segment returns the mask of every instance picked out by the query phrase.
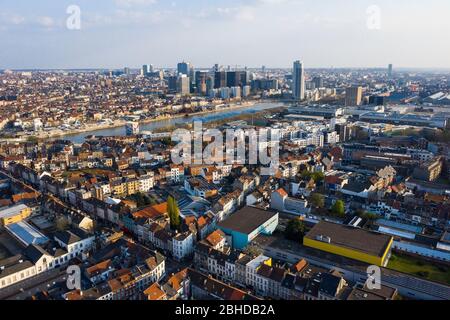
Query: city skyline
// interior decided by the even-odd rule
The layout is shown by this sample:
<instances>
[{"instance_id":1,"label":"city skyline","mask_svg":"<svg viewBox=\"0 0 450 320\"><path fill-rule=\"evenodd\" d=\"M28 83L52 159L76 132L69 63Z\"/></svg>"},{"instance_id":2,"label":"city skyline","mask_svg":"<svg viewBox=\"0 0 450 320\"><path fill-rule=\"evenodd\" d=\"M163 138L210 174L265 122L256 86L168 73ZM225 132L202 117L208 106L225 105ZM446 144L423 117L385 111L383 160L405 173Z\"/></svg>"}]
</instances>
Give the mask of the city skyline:
<instances>
[{"instance_id":1,"label":"city skyline","mask_svg":"<svg viewBox=\"0 0 450 320\"><path fill-rule=\"evenodd\" d=\"M443 40L450 24L445 15L450 4L440 0L428 2L410 1L406 7L402 0L393 4L383 0L375 3L367 1L349 1L348 6L343 6L327 1L317 4L307 0L197 1L187 3L151 0L113 0L94 3L83 0L73 3L61 0L57 5L47 0L37 4L27 1L20 3L5 3L0 18L0 33L6 50L0 51L0 69L49 69L120 68L124 66L138 67L147 62L160 67L173 66L175 62L186 60L201 68L211 66L220 61L223 65L255 67L265 65L269 67L289 68L294 60L301 58L308 67L362 68L385 67L391 63L397 68L424 68L428 69L449 68L448 59L449 45ZM71 4L80 8L80 29L72 30L67 28L67 20L71 15L66 11Z\"/></svg>"}]
</instances>

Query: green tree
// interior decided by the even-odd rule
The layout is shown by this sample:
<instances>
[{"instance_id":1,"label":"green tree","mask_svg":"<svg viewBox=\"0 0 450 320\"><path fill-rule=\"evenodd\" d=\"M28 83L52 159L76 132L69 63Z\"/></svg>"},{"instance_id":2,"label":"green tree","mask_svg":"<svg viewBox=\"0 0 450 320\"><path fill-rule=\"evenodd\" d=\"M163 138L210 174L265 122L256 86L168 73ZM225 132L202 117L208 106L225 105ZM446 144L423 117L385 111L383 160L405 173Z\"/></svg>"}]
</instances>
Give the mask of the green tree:
<instances>
[{"instance_id":1,"label":"green tree","mask_svg":"<svg viewBox=\"0 0 450 320\"><path fill-rule=\"evenodd\" d=\"M370 213L360 209L356 210L356 215L361 218L366 219L370 221L373 221L377 219L378 218L376 214Z\"/></svg>"},{"instance_id":2,"label":"green tree","mask_svg":"<svg viewBox=\"0 0 450 320\"><path fill-rule=\"evenodd\" d=\"M263 250L256 245L248 245L243 251L243 253L252 257L256 257L261 255L262 253L263 255Z\"/></svg>"},{"instance_id":3,"label":"green tree","mask_svg":"<svg viewBox=\"0 0 450 320\"><path fill-rule=\"evenodd\" d=\"M286 238L290 240L301 242L303 237L305 233L305 227L304 222L297 218L289 221L286 227L285 234Z\"/></svg>"},{"instance_id":4,"label":"green tree","mask_svg":"<svg viewBox=\"0 0 450 320\"><path fill-rule=\"evenodd\" d=\"M300 173L302 178L305 179L309 179L311 177L312 173L309 171L305 169L306 170L304 170Z\"/></svg>"},{"instance_id":5,"label":"green tree","mask_svg":"<svg viewBox=\"0 0 450 320\"><path fill-rule=\"evenodd\" d=\"M180 212L177 202L172 196L169 196L167 203L168 209L168 213L170 220L170 225L172 230L180 230L181 225Z\"/></svg>"},{"instance_id":6,"label":"green tree","mask_svg":"<svg viewBox=\"0 0 450 320\"><path fill-rule=\"evenodd\" d=\"M69 221L63 215L56 220L56 229L59 231L64 231L68 229L69 227Z\"/></svg>"},{"instance_id":7,"label":"green tree","mask_svg":"<svg viewBox=\"0 0 450 320\"><path fill-rule=\"evenodd\" d=\"M338 217L344 217L345 215L345 205L343 201L341 200L337 200L332 207L331 210L333 214L334 215Z\"/></svg>"},{"instance_id":8,"label":"green tree","mask_svg":"<svg viewBox=\"0 0 450 320\"><path fill-rule=\"evenodd\" d=\"M310 200L312 204L315 208L323 208L325 205L325 199L324 195L323 195L319 193L314 193L313 195L312 193Z\"/></svg>"},{"instance_id":9,"label":"green tree","mask_svg":"<svg viewBox=\"0 0 450 320\"><path fill-rule=\"evenodd\" d=\"M319 183L324 180L325 176L323 172L314 172L311 176L313 180L317 183Z\"/></svg>"}]
</instances>

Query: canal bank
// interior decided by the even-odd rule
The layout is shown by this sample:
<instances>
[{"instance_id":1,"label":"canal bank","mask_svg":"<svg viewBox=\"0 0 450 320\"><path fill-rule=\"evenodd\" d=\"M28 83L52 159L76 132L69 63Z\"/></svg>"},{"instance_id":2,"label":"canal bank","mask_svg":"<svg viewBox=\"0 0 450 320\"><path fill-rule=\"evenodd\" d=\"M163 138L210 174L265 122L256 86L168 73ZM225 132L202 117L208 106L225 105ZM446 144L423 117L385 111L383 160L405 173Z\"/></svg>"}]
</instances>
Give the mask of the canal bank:
<instances>
[{"instance_id":1,"label":"canal bank","mask_svg":"<svg viewBox=\"0 0 450 320\"><path fill-rule=\"evenodd\" d=\"M275 103L269 102L267 103L256 103L250 106L241 106L229 108L221 110L201 113L197 113L187 117L182 115L168 119L144 121L140 125L140 131L151 131L174 127L178 125L185 125L190 122L201 121L207 123L235 117L244 114L255 114L265 110L274 109L286 106L284 103ZM86 137L95 135L96 136L126 136L125 122L117 126L105 128L91 128L85 131L72 134L65 134L53 137L48 137L51 139L63 139L68 140L74 143L83 143Z\"/></svg>"}]
</instances>

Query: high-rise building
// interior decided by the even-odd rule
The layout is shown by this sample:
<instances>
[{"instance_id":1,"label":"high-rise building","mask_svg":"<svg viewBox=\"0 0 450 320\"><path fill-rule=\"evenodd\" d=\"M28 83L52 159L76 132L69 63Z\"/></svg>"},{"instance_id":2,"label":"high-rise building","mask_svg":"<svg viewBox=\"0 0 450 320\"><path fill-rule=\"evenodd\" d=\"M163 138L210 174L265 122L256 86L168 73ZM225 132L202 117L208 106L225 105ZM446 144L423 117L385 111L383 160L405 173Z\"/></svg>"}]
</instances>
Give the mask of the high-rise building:
<instances>
[{"instance_id":1,"label":"high-rise building","mask_svg":"<svg viewBox=\"0 0 450 320\"><path fill-rule=\"evenodd\" d=\"M151 69L150 65L143 65L141 74L144 76L146 76L150 73L152 72Z\"/></svg>"},{"instance_id":2,"label":"high-rise building","mask_svg":"<svg viewBox=\"0 0 450 320\"><path fill-rule=\"evenodd\" d=\"M268 90L278 90L279 88L279 83L277 79L256 79L258 80L254 80L251 82L253 91Z\"/></svg>"},{"instance_id":3,"label":"high-rise building","mask_svg":"<svg viewBox=\"0 0 450 320\"><path fill-rule=\"evenodd\" d=\"M208 73L199 71L198 70L195 74L195 81L196 93L202 95L206 95L208 91L207 88L207 83Z\"/></svg>"},{"instance_id":4,"label":"high-rise building","mask_svg":"<svg viewBox=\"0 0 450 320\"><path fill-rule=\"evenodd\" d=\"M231 94L231 89L227 87L222 87L220 90L220 97L223 99L229 99Z\"/></svg>"},{"instance_id":5,"label":"high-rise building","mask_svg":"<svg viewBox=\"0 0 450 320\"><path fill-rule=\"evenodd\" d=\"M392 77L393 75L393 66L394 65L390 64L388 66L388 77Z\"/></svg>"},{"instance_id":6,"label":"high-rise building","mask_svg":"<svg viewBox=\"0 0 450 320\"><path fill-rule=\"evenodd\" d=\"M248 81L249 76L247 71L231 71L226 73L226 86L232 88L230 87L234 87L238 86L242 87L248 84L249 80Z\"/></svg>"},{"instance_id":7,"label":"high-rise building","mask_svg":"<svg viewBox=\"0 0 450 320\"><path fill-rule=\"evenodd\" d=\"M177 92L178 78L177 76L172 76L168 78L168 88L171 93Z\"/></svg>"},{"instance_id":8,"label":"high-rise building","mask_svg":"<svg viewBox=\"0 0 450 320\"><path fill-rule=\"evenodd\" d=\"M182 74L178 77L177 86L177 93L178 93L182 95L189 95L190 93L190 78L184 74Z\"/></svg>"},{"instance_id":9,"label":"high-rise building","mask_svg":"<svg viewBox=\"0 0 450 320\"><path fill-rule=\"evenodd\" d=\"M313 78L314 87L317 88L323 88L324 86L322 77L318 76L317 76Z\"/></svg>"},{"instance_id":10,"label":"high-rise building","mask_svg":"<svg viewBox=\"0 0 450 320\"><path fill-rule=\"evenodd\" d=\"M251 87L248 85L246 86L244 86L242 91L242 95L243 97L247 97L250 96L251 91Z\"/></svg>"},{"instance_id":11,"label":"high-rise building","mask_svg":"<svg viewBox=\"0 0 450 320\"><path fill-rule=\"evenodd\" d=\"M183 74L187 76L190 76L192 67L190 63L186 62L180 62L182 63L178 63L177 68L177 74Z\"/></svg>"},{"instance_id":12,"label":"high-rise building","mask_svg":"<svg viewBox=\"0 0 450 320\"><path fill-rule=\"evenodd\" d=\"M371 105L382 106L387 104L388 98L387 96L370 96L369 99L369 104Z\"/></svg>"},{"instance_id":13,"label":"high-rise building","mask_svg":"<svg viewBox=\"0 0 450 320\"><path fill-rule=\"evenodd\" d=\"M223 71L217 71L219 72L215 72L214 83L214 88L218 89L227 86L227 73Z\"/></svg>"},{"instance_id":14,"label":"high-rise building","mask_svg":"<svg viewBox=\"0 0 450 320\"><path fill-rule=\"evenodd\" d=\"M207 76L206 83L207 93L209 93L213 88L214 90L214 78L211 76Z\"/></svg>"},{"instance_id":15,"label":"high-rise building","mask_svg":"<svg viewBox=\"0 0 450 320\"><path fill-rule=\"evenodd\" d=\"M348 87L346 90L345 102L345 106L357 106L361 105L362 99L362 87L358 86L354 86L352 87Z\"/></svg>"},{"instance_id":16,"label":"high-rise building","mask_svg":"<svg viewBox=\"0 0 450 320\"><path fill-rule=\"evenodd\" d=\"M241 87L237 86L238 87L231 87L231 96L234 98L241 98L241 96L242 92Z\"/></svg>"},{"instance_id":17,"label":"high-rise building","mask_svg":"<svg viewBox=\"0 0 450 320\"><path fill-rule=\"evenodd\" d=\"M300 100L298 101L304 100L305 96L305 77L303 63L300 61L295 61L293 67L293 98L296 100Z\"/></svg>"},{"instance_id":18,"label":"high-rise building","mask_svg":"<svg viewBox=\"0 0 450 320\"><path fill-rule=\"evenodd\" d=\"M232 87L238 86L239 80L239 76L238 72L234 71L230 71L232 72L227 72L227 82L226 86L231 88Z\"/></svg>"}]
</instances>

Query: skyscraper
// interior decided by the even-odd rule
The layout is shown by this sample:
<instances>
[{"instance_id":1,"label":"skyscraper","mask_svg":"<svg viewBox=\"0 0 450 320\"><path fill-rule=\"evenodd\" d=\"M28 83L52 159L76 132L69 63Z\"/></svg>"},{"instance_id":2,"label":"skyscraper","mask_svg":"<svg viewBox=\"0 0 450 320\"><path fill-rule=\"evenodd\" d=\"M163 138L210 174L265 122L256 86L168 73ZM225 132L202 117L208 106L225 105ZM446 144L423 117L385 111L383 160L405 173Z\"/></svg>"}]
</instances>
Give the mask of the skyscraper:
<instances>
[{"instance_id":1,"label":"skyscraper","mask_svg":"<svg viewBox=\"0 0 450 320\"><path fill-rule=\"evenodd\" d=\"M217 71L219 72L215 72L214 83L214 88L218 89L227 86L227 72L223 71Z\"/></svg>"},{"instance_id":2,"label":"skyscraper","mask_svg":"<svg viewBox=\"0 0 450 320\"><path fill-rule=\"evenodd\" d=\"M184 62L178 63L177 68L177 75L181 75L179 74L186 75L190 80L190 85L192 85L192 89L194 87L195 83L195 70L192 64L188 62Z\"/></svg>"},{"instance_id":3,"label":"skyscraper","mask_svg":"<svg viewBox=\"0 0 450 320\"><path fill-rule=\"evenodd\" d=\"M300 100L298 101L304 100L305 96L305 76L304 72L303 63L300 61L295 61L293 67L293 98L296 100Z\"/></svg>"},{"instance_id":4,"label":"skyscraper","mask_svg":"<svg viewBox=\"0 0 450 320\"><path fill-rule=\"evenodd\" d=\"M198 70L195 74L195 76L196 90L197 94L206 95L207 93L207 83L208 73L199 71Z\"/></svg>"},{"instance_id":5,"label":"skyscraper","mask_svg":"<svg viewBox=\"0 0 450 320\"><path fill-rule=\"evenodd\" d=\"M348 87L346 90L345 102L345 106L357 106L361 105L362 97L362 87L358 86L353 86L355 87Z\"/></svg>"},{"instance_id":6,"label":"skyscraper","mask_svg":"<svg viewBox=\"0 0 450 320\"><path fill-rule=\"evenodd\" d=\"M192 67L190 63L186 62L180 62L182 63L178 63L177 68L177 74L183 74L187 76L190 76Z\"/></svg>"},{"instance_id":7,"label":"skyscraper","mask_svg":"<svg viewBox=\"0 0 450 320\"><path fill-rule=\"evenodd\" d=\"M390 64L388 66L388 77L392 77L393 73L393 66L394 65Z\"/></svg>"},{"instance_id":8,"label":"skyscraper","mask_svg":"<svg viewBox=\"0 0 450 320\"><path fill-rule=\"evenodd\" d=\"M190 93L190 78L187 76L183 74L178 77L177 86L177 93L181 94L182 95L189 95Z\"/></svg>"},{"instance_id":9,"label":"skyscraper","mask_svg":"<svg viewBox=\"0 0 450 320\"><path fill-rule=\"evenodd\" d=\"M167 79L168 81L168 86L169 92L174 93L177 91L178 81L178 77L176 76L172 76Z\"/></svg>"},{"instance_id":10,"label":"skyscraper","mask_svg":"<svg viewBox=\"0 0 450 320\"><path fill-rule=\"evenodd\" d=\"M142 70L142 74L143 76L147 76L151 71L152 73L150 65L143 65Z\"/></svg>"}]
</instances>

